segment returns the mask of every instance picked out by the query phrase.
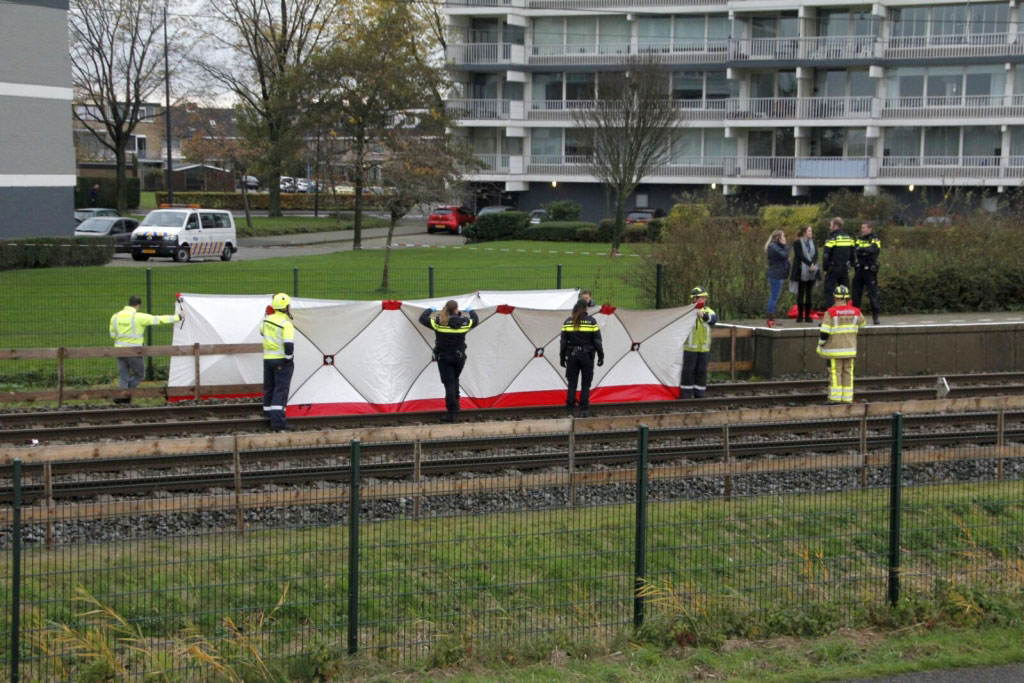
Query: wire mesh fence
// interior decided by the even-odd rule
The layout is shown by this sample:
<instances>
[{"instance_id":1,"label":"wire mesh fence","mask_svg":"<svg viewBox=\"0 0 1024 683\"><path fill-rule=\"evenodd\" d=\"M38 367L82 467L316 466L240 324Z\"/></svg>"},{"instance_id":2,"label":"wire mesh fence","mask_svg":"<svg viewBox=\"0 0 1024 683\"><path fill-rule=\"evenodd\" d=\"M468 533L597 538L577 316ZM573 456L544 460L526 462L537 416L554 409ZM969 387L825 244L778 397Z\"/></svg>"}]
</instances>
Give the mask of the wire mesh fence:
<instances>
[{"instance_id":1,"label":"wire mesh fence","mask_svg":"<svg viewBox=\"0 0 1024 683\"><path fill-rule=\"evenodd\" d=\"M710 632L759 637L817 619L832 627L862 623L866 609L882 609L908 592L933 596L937 585L1003 589L1024 587L1024 433L1020 415L982 415L934 430L906 430L898 420L726 425L698 436L679 429L549 434L518 440L460 438L246 453L198 453L157 463L122 462L117 472L19 463L0 471L2 492L17 480L22 500L0 507L2 659L6 667L18 666L25 681L79 678L91 665L131 679L157 671L183 676L212 675L219 665L248 680L270 665L300 677L330 658L358 652L384 659L451 663L474 653L503 652L540 641L612 643L640 627L671 630L683 644Z\"/></svg>"}]
</instances>

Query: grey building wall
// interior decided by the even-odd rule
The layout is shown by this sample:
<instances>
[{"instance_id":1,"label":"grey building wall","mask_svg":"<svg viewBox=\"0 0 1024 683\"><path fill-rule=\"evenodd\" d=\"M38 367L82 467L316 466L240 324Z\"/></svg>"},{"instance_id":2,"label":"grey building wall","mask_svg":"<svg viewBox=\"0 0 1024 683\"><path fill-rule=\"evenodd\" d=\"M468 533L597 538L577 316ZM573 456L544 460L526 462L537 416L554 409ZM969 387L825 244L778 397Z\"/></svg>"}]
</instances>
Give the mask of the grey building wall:
<instances>
[{"instance_id":1,"label":"grey building wall","mask_svg":"<svg viewBox=\"0 0 1024 683\"><path fill-rule=\"evenodd\" d=\"M70 235L73 225L73 196L75 172L71 119L72 88L68 43L68 0L8 0L0 3L0 238L40 235Z\"/></svg>"}]
</instances>

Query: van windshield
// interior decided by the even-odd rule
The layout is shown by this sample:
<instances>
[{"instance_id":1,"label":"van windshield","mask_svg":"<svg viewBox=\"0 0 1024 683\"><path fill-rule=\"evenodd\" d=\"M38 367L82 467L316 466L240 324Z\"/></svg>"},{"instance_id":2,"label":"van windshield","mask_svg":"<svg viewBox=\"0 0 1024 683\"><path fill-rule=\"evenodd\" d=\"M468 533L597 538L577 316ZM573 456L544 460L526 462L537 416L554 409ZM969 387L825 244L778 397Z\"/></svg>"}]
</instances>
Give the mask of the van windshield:
<instances>
[{"instance_id":1,"label":"van windshield","mask_svg":"<svg viewBox=\"0 0 1024 683\"><path fill-rule=\"evenodd\" d=\"M141 225L152 227L160 227L175 228L182 227L188 212L176 211L151 211L143 221Z\"/></svg>"}]
</instances>

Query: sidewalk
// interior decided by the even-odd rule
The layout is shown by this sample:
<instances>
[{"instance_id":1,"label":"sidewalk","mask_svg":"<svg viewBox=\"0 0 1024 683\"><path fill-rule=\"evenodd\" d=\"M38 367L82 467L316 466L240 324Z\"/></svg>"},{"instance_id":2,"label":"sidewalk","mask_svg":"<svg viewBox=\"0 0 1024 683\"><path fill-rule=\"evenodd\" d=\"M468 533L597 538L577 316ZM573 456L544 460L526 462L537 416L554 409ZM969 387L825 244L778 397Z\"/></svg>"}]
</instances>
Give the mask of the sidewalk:
<instances>
[{"instance_id":1,"label":"sidewalk","mask_svg":"<svg viewBox=\"0 0 1024 683\"><path fill-rule=\"evenodd\" d=\"M931 671L868 679L852 679L847 683L1004 683L1014 681L1024 681L1024 664L1009 665L993 667Z\"/></svg>"},{"instance_id":2,"label":"sidewalk","mask_svg":"<svg viewBox=\"0 0 1024 683\"><path fill-rule=\"evenodd\" d=\"M351 243L353 239L353 230L334 230L322 232L303 233L258 237L239 237L239 247L286 247L341 243ZM394 233L395 237L426 232L425 227L417 221L415 223L402 221L396 227ZM361 237L364 242L369 239L381 239L387 236L387 228L363 228Z\"/></svg>"}]
</instances>

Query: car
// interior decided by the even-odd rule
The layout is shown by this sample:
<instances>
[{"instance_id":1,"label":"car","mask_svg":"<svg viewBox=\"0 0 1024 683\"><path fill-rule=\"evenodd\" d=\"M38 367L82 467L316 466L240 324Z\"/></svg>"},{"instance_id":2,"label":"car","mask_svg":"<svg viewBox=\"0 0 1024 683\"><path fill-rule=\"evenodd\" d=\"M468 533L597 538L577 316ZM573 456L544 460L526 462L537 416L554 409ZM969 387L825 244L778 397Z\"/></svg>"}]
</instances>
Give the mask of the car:
<instances>
[{"instance_id":1,"label":"car","mask_svg":"<svg viewBox=\"0 0 1024 683\"><path fill-rule=\"evenodd\" d=\"M628 225L645 225L655 218L655 210L641 209L643 210L634 210L627 213L625 217L625 223Z\"/></svg>"},{"instance_id":2,"label":"car","mask_svg":"<svg viewBox=\"0 0 1024 683\"><path fill-rule=\"evenodd\" d=\"M131 218L112 216L94 216L85 220L76 227L74 233L75 237L104 237L113 238L115 245L115 252L131 252L131 233L138 225L138 221Z\"/></svg>"},{"instance_id":3,"label":"car","mask_svg":"<svg viewBox=\"0 0 1024 683\"><path fill-rule=\"evenodd\" d=\"M495 213L500 213L510 211L514 211L515 207L500 205L494 206L488 206L483 208L478 212L478 216L482 216Z\"/></svg>"},{"instance_id":4,"label":"car","mask_svg":"<svg viewBox=\"0 0 1024 683\"><path fill-rule=\"evenodd\" d=\"M146 261L152 256L172 257L175 262L186 262L198 257L218 257L223 261L229 261L237 250L236 228L231 211L190 207L181 207L162 205L160 209L149 212L131 234L131 251L133 260Z\"/></svg>"},{"instance_id":5,"label":"car","mask_svg":"<svg viewBox=\"0 0 1024 683\"><path fill-rule=\"evenodd\" d=\"M306 178L297 178L295 181L295 191L301 193L308 193L313 191L310 180Z\"/></svg>"},{"instance_id":6,"label":"car","mask_svg":"<svg viewBox=\"0 0 1024 683\"><path fill-rule=\"evenodd\" d=\"M285 176L281 176L279 185L281 192L296 192L297 190L296 182L294 178Z\"/></svg>"},{"instance_id":7,"label":"car","mask_svg":"<svg viewBox=\"0 0 1024 683\"><path fill-rule=\"evenodd\" d=\"M82 208L74 211L74 217L76 225L81 223L87 219L93 217L98 217L102 216L111 217L119 217L118 211L114 209L102 208Z\"/></svg>"},{"instance_id":8,"label":"car","mask_svg":"<svg viewBox=\"0 0 1024 683\"><path fill-rule=\"evenodd\" d=\"M543 209L536 209L530 212L529 225L535 225L547 221L549 218L549 214L547 210Z\"/></svg>"},{"instance_id":9,"label":"car","mask_svg":"<svg viewBox=\"0 0 1024 683\"><path fill-rule=\"evenodd\" d=\"M444 230L454 234L462 234L465 226L476 222L476 216L466 208L455 206L436 207L427 218L427 231L432 234L437 230Z\"/></svg>"},{"instance_id":10,"label":"car","mask_svg":"<svg viewBox=\"0 0 1024 683\"><path fill-rule=\"evenodd\" d=\"M259 181L257 177L249 175L250 176L245 176L237 182L240 190L243 183L244 183L247 190L251 190L254 191L259 190Z\"/></svg>"}]
</instances>

